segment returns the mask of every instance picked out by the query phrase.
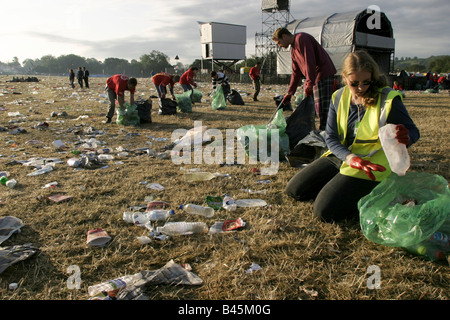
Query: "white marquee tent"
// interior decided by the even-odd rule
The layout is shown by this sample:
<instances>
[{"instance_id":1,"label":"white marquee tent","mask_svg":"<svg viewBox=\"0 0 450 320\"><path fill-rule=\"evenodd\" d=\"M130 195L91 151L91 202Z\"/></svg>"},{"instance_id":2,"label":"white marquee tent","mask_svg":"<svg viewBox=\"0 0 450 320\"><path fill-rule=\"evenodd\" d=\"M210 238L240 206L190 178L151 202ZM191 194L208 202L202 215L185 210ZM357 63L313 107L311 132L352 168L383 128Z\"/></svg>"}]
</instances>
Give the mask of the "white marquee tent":
<instances>
[{"instance_id":1,"label":"white marquee tent","mask_svg":"<svg viewBox=\"0 0 450 320\"><path fill-rule=\"evenodd\" d=\"M285 27L293 34L301 32L305 32L311 34L325 48L336 67L338 74L340 74L343 61L347 54L356 50L361 49L368 51L377 62L384 73L390 73L394 57L395 41L391 24L384 13L367 9L366 10L332 14L326 16L294 20ZM291 74L292 70L292 64L290 52L290 48L286 49L281 49L277 54L277 74Z\"/></svg>"}]
</instances>

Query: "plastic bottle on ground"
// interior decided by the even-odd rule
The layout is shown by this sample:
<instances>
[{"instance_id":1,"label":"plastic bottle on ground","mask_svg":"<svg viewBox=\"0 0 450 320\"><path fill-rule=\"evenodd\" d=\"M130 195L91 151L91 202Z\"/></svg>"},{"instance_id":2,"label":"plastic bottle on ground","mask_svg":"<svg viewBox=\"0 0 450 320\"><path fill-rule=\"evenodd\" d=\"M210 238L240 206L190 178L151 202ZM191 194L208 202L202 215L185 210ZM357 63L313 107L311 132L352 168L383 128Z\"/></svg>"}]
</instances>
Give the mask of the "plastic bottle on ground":
<instances>
[{"instance_id":1,"label":"plastic bottle on ground","mask_svg":"<svg viewBox=\"0 0 450 320\"><path fill-rule=\"evenodd\" d=\"M233 211L237 209L237 205L234 200L234 199L229 196L230 195L225 195L223 199L223 208L228 211Z\"/></svg>"},{"instance_id":2,"label":"plastic bottle on ground","mask_svg":"<svg viewBox=\"0 0 450 320\"><path fill-rule=\"evenodd\" d=\"M196 233L208 233L208 226L203 222L169 222L161 227L157 227L156 231L170 236L183 235L188 235Z\"/></svg>"},{"instance_id":3,"label":"plastic bottle on ground","mask_svg":"<svg viewBox=\"0 0 450 320\"><path fill-rule=\"evenodd\" d=\"M267 202L261 199L238 199L240 200L236 200L235 202L238 207L252 207L267 206Z\"/></svg>"},{"instance_id":4,"label":"plastic bottle on ground","mask_svg":"<svg viewBox=\"0 0 450 320\"><path fill-rule=\"evenodd\" d=\"M145 214L148 218L149 221L162 221L168 219L170 216L175 214L174 210L170 210L156 209L157 210L152 210L145 213Z\"/></svg>"},{"instance_id":5,"label":"plastic bottle on ground","mask_svg":"<svg viewBox=\"0 0 450 320\"><path fill-rule=\"evenodd\" d=\"M185 211L190 214L194 214L203 216L209 218L213 216L214 214L214 209L211 207L205 207L198 205L192 204L189 204L185 205L180 205L180 209L184 210Z\"/></svg>"},{"instance_id":6,"label":"plastic bottle on ground","mask_svg":"<svg viewBox=\"0 0 450 320\"><path fill-rule=\"evenodd\" d=\"M110 154L99 154L98 156L98 160L114 160L114 156Z\"/></svg>"},{"instance_id":7,"label":"plastic bottle on ground","mask_svg":"<svg viewBox=\"0 0 450 320\"><path fill-rule=\"evenodd\" d=\"M95 285L88 287L88 293L91 297L99 294L103 292L109 293L114 291L123 289L135 283L142 278L141 272L133 275L128 275L115 279L111 280Z\"/></svg>"},{"instance_id":8,"label":"plastic bottle on ground","mask_svg":"<svg viewBox=\"0 0 450 320\"><path fill-rule=\"evenodd\" d=\"M185 174L184 172L184 177L185 181L189 182L202 181L207 181L212 179L216 176L212 173L208 172L186 172Z\"/></svg>"}]
</instances>

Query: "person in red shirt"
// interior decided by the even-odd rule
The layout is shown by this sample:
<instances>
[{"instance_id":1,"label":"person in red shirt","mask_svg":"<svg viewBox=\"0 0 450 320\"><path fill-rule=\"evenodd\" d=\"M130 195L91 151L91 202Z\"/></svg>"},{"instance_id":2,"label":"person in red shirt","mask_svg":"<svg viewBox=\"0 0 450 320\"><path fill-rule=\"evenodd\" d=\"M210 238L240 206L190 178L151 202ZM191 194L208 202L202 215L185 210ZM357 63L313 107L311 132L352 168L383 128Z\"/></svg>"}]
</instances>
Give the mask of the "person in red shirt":
<instances>
[{"instance_id":1,"label":"person in red shirt","mask_svg":"<svg viewBox=\"0 0 450 320\"><path fill-rule=\"evenodd\" d=\"M259 95L261 83L260 76L260 70L261 64L260 62L256 62L255 66L250 69L249 74L250 77L253 83L254 89L255 91L253 97L253 101L258 101L257 98L258 94Z\"/></svg>"},{"instance_id":2,"label":"person in red shirt","mask_svg":"<svg viewBox=\"0 0 450 320\"><path fill-rule=\"evenodd\" d=\"M168 84L169 85L169 89L172 96L173 100L175 100L174 92L173 90L175 83L179 81L180 79L181 78L177 75L173 75L168 73L161 72L156 74L152 77L152 80L154 84L158 94L159 100L164 99L166 98L167 90L166 88Z\"/></svg>"},{"instance_id":3,"label":"person in red shirt","mask_svg":"<svg viewBox=\"0 0 450 320\"><path fill-rule=\"evenodd\" d=\"M134 103L134 95L137 82L136 78L130 78L122 74L117 74L107 79L106 84L106 88L107 94L110 102L108 111L107 116L106 114L107 119L105 123L110 123L115 111L115 102L117 98L120 109L124 110L124 97L125 91L130 91L130 104L133 105Z\"/></svg>"},{"instance_id":4,"label":"person in red shirt","mask_svg":"<svg viewBox=\"0 0 450 320\"><path fill-rule=\"evenodd\" d=\"M337 71L331 59L325 50L315 39L312 35L302 32L295 34L295 35L285 28L278 28L274 33L272 39L279 47L286 48L291 47L292 69L292 73L289 87L287 93L283 99L282 103L287 104L295 93L302 76L306 78L304 87L305 89L305 96L314 96L316 113L320 121L319 130L325 130L329 106L330 104L334 82L334 76Z\"/></svg>"},{"instance_id":5,"label":"person in red shirt","mask_svg":"<svg viewBox=\"0 0 450 320\"><path fill-rule=\"evenodd\" d=\"M184 72L180 78L179 82L184 91L184 92L191 91L190 97L192 102L193 98L193 94L194 92L193 87L197 89L197 85L194 81L194 77L198 71L198 67L191 67L185 72Z\"/></svg>"},{"instance_id":6,"label":"person in red shirt","mask_svg":"<svg viewBox=\"0 0 450 320\"><path fill-rule=\"evenodd\" d=\"M402 85L399 85L397 81L394 81L393 88L395 90L401 91L403 90Z\"/></svg>"}]
</instances>

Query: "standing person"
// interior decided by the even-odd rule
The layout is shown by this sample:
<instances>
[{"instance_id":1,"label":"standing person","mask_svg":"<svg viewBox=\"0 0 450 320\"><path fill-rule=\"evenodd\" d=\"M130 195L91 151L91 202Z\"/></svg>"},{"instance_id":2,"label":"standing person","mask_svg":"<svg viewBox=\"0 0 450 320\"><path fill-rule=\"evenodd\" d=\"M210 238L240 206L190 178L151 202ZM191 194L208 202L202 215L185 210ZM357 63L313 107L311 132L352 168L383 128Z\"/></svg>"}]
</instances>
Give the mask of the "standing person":
<instances>
[{"instance_id":1,"label":"standing person","mask_svg":"<svg viewBox=\"0 0 450 320\"><path fill-rule=\"evenodd\" d=\"M109 100L109 106L107 116L106 114L107 119L104 123L110 123L115 111L115 102L117 98L120 109L124 110L124 99L125 91L130 91L130 104L133 105L134 103L134 97L135 89L137 85L137 80L134 78L130 78L126 76L121 74L117 74L107 79L106 84L106 89Z\"/></svg>"},{"instance_id":2,"label":"standing person","mask_svg":"<svg viewBox=\"0 0 450 320\"><path fill-rule=\"evenodd\" d=\"M176 100L173 89L174 89L175 83L177 83L180 79L181 78L177 75L173 75L168 73L161 72L156 74L152 77L152 80L154 84L158 94L159 99L161 100L166 98L167 91L166 87L169 86L169 89L173 100Z\"/></svg>"},{"instance_id":3,"label":"standing person","mask_svg":"<svg viewBox=\"0 0 450 320\"><path fill-rule=\"evenodd\" d=\"M220 72L212 71L210 74L212 78L212 81L213 89L216 90L217 85L221 85L223 89L223 91L225 98L226 98L231 91L229 81L227 77L224 72Z\"/></svg>"},{"instance_id":4,"label":"standing person","mask_svg":"<svg viewBox=\"0 0 450 320\"><path fill-rule=\"evenodd\" d=\"M77 77L78 83L80 86L80 88L83 88L83 71L81 67L79 67L77 73Z\"/></svg>"},{"instance_id":5,"label":"standing person","mask_svg":"<svg viewBox=\"0 0 450 320\"><path fill-rule=\"evenodd\" d=\"M256 62L255 66L252 67L249 72L249 75L253 83L253 86L255 91L253 97L253 101L258 101L258 99L257 98L260 92L261 83L260 76L260 70L261 64L260 62Z\"/></svg>"},{"instance_id":6,"label":"standing person","mask_svg":"<svg viewBox=\"0 0 450 320\"><path fill-rule=\"evenodd\" d=\"M397 141L409 147L419 139L420 133L407 111L402 101L402 97L400 93L386 86L386 78L381 74L378 66L371 56L365 51L357 51L348 55L343 63L342 76L345 86L333 94L329 112L326 130L326 143L329 150L298 173L289 181L286 187L286 194L299 201L315 200L313 209L315 216L329 222L354 218L358 217L359 212L357 206L358 200L371 192L376 185L388 177L391 173L388 160L382 148L378 133L380 127L386 123L395 124L397 129L396 136Z\"/></svg>"},{"instance_id":7,"label":"standing person","mask_svg":"<svg viewBox=\"0 0 450 320\"><path fill-rule=\"evenodd\" d=\"M83 67L83 77L86 89L87 88L89 88L89 71L85 68L87 67Z\"/></svg>"},{"instance_id":8,"label":"standing person","mask_svg":"<svg viewBox=\"0 0 450 320\"><path fill-rule=\"evenodd\" d=\"M69 69L69 80L71 85L73 89L75 88L74 81L75 77L75 73L74 73L73 69Z\"/></svg>"},{"instance_id":9,"label":"standing person","mask_svg":"<svg viewBox=\"0 0 450 320\"><path fill-rule=\"evenodd\" d=\"M430 70L428 73L427 71L426 78L426 84L425 89L429 89L433 87L433 74Z\"/></svg>"},{"instance_id":10,"label":"standing person","mask_svg":"<svg viewBox=\"0 0 450 320\"><path fill-rule=\"evenodd\" d=\"M185 72L184 72L180 78L179 82L184 91L184 92L191 91L190 97L192 102L193 102L193 95L194 91L192 87L197 88L197 84L194 82L194 78L196 74L198 71L198 67L191 67Z\"/></svg>"},{"instance_id":11,"label":"standing person","mask_svg":"<svg viewBox=\"0 0 450 320\"><path fill-rule=\"evenodd\" d=\"M286 48L291 47L292 69L292 73L289 87L287 93L283 99L283 104L287 104L295 93L300 81L302 75L306 78L305 83L305 96L314 96L315 106L316 113L320 121L319 130L325 130L329 106L333 88L336 69L330 57L320 44L309 34L301 32L294 35L285 28L278 28L273 35L273 40L279 47Z\"/></svg>"}]
</instances>

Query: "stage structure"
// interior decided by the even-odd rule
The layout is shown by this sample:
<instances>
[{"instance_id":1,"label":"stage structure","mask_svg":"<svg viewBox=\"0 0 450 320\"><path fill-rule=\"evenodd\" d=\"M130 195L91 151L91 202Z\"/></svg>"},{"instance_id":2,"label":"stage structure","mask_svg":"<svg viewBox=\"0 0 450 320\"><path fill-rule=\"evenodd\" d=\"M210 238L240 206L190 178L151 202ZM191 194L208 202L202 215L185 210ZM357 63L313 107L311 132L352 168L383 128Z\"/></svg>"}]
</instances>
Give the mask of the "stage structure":
<instances>
[{"instance_id":1,"label":"stage structure","mask_svg":"<svg viewBox=\"0 0 450 320\"><path fill-rule=\"evenodd\" d=\"M218 65L223 69L230 71L234 71L230 67L239 61L246 59L245 51L246 39L246 26L215 22L198 22L200 25L200 37L202 49L202 59L209 59L213 61L212 66L214 70L214 64Z\"/></svg>"},{"instance_id":2,"label":"stage structure","mask_svg":"<svg viewBox=\"0 0 450 320\"><path fill-rule=\"evenodd\" d=\"M278 47L272 39L274 31L280 27L285 27L290 22L292 18L290 14L290 0L262 0L262 33L255 33L255 53L258 58L262 60L262 75L271 75L276 73L276 64Z\"/></svg>"},{"instance_id":3,"label":"stage structure","mask_svg":"<svg viewBox=\"0 0 450 320\"><path fill-rule=\"evenodd\" d=\"M362 49L367 51L375 59L383 73L388 74L393 70L393 64L395 49L395 40L393 34L393 29L391 23L385 14L380 11L374 10L370 8L362 10L340 13L335 13L317 17L308 17L292 21L285 27L293 33L304 32L311 34L324 48L330 56L337 70L339 75L341 71L343 62L348 53ZM292 64L290 48L278 50L277 67L277 74L291 74L292 70Z\"/></svg>"}]
</instances>

